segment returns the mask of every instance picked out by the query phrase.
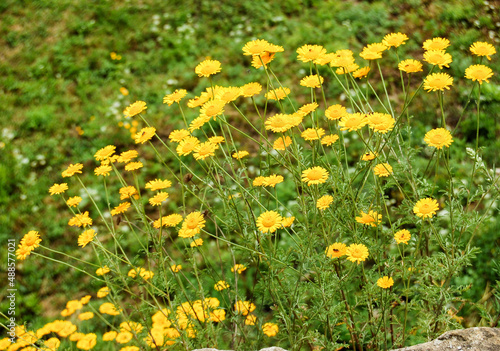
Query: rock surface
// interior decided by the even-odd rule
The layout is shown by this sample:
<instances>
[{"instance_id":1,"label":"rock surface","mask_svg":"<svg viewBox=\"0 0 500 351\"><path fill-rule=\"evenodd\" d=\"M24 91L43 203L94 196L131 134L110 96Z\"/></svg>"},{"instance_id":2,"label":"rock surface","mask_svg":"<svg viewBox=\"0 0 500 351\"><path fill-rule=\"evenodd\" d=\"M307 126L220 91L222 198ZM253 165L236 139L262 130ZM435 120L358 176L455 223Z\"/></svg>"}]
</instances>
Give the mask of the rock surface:
<instances>
[{"instance_id":1,"label":"rock surface","mask_svg":"<svg viewBox=\"0 0 500 351\"><path fill-rule=\"evenodd\" d=\"M496 328L477 327L473 328L450 331L445 333L433 341L408 347L397 349L391 351L500 351L500 329ZM263 348L259 351L288 351L279 347L278 347ZM192 351L233 351L231 350L220 350L212 348L204 348Z\"/></svg>"},{"instance_id":2,"label":"rock surface","mask_svg":"<svg viewBox=\"0 0 500 351\"><path fill-rule=\"evenodd\" d=\"M500 351L500 329L495 328L478 327L467 329L448 331L433 341L421 344L394 350L395 351L450 351L454 350L465 351Z\"/></svg>"}]
</instances>

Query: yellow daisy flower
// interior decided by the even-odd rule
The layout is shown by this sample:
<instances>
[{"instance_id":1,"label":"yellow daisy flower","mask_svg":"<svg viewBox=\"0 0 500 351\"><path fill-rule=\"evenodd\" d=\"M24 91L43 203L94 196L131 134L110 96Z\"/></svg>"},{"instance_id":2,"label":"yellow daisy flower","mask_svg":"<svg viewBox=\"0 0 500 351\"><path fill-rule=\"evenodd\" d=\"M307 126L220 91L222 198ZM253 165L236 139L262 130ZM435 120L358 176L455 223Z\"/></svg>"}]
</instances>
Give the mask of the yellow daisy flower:
<instances>
[{"instance_id":1,"label":"yellow daisy flower","mask_svg":"<svg viewBox=\"0 0 500 351\"><path fill-rule=\"evenodd\" d=\"M480 85L484 82L488 82L489 84L489 80L493 75L493 71L488 67L484 65L472 65L465 69L465 77L470 80L479 82Z\"/></svg>"},{"instance_id":2,"label":"yellow daisy flower","mask_svg":"<svg viewBox=\"0 0 500 351\"><path fill-rule=\"evenodd\" d=\"M471 45L470 50L474 55L479 56L486 56L487 60L491 60L490 56L495 54L496 50L494 46L486 42L475 42Z\"/></svg>"},{"instance_id":3,"label":"yellow daisy flower","mask_svg":"<svg viewBox=\"0 0 500 351\"><path fill-rule=\"evenodd\" d=\"M393 171L392 166L391 166L387 163L383 163L375 166L373 170L374 174L380 177L388 177L391 173L392 175Z\"/></svg>"},{"instance_id":4,"label":"yellow daisy flower","mask_svg":"<svg viewBox=\"0 0 500 351\"><path fill-rule=\"evenodd\" d=\"M187 94L187 90L183 89L176 89L173 93L165 95L165 97L163 98L163 102L165 105L165 103L169 105L167 106L171 106L174 103L179 103L181 99L185 97Z\"/></svg>"},{"instance_id":5,"label":"yellow daisy flower","mask_svg":"<svg viewBox=\"0 0 500 351\"><path fill-rule=\"evenodd\" d=\"M219 61L215 60L205 60L198 64L195 69L195 73L200 77L208 77L217 73L221 71L221 64Z\"/></svg>"},{"instance_id":6,"label":"yellow daisy flower","mask_svg":"<svg viewBox=\"0 0 500 351\"><path fill-rule=\"evenodd\" d=\"M382 215L375 211L370 210L367 214L362 211L361 210L360 217L355 217L356 222L370 226L375 227L379 224L381 223Z\"/></svg>"},{"instance_id":7,"label":"yellow daisy flower","mask_svg":"<svg viewBox=\"0 0 500 351\"><path fill-rule=\"evenodd\" d=\"M398 231L397 231L394 236L395 241L399 244L404 243L404 244L408 244L408 242L411 238L411 235L409 231L405 229L403 229Z\"/></svg>"},{"instance_id":8,"label":"yellow daisy flower","mask_svg":"<svg viewBox=\"0 0 500 351\"><path fill-rule=\"evenodd\" d=\"M123 112L125 116L129 118L137 115L143 112L147 109L146 102L142 101L136 101L127 107Z\"/></svg>"},{"instance_id":9,"label":"yellow daisy flower","mask_svg":"<svg viewBox=\"0 0 500 351\"><path fill-rule=\"evenodd\" d=\"M444 128L437 128L431 130L425 134L424 141L430 146L438 148L436 149L441 149L446 146L449 147L453 141L450 131Z\"/></svg>"},{"instance_id":10,"label":"yellow daisy flower","mask_svg":"<svg viewBox=\"0 0 500 351\"><path fill-rule=\"evenodd\" d=\"M274 211L267 211L263 213L257 218L257 222L256 224L258 229L264 233L274 233L281 225L282 219L281 215Z\"/></svg>"},{"instance_id":11,"label":"yellow daisy flower","mask_svg":"<svg viewBox=\"0 0 500 351\"><path fill-rule=\"evenodd\" d=\"M419 200L415 205L413 209L414 213L419 217L423 218L423 219L427 218L431 218L436 214L439 209L439 205L437 201L435 199L429 198L426 198Z\"/></svg>"},{"instance_id":12,"label":"yellow daisy flower","mask_svg":"<svg viewBox=\"0 0 500 351\"><path fill-rule=\"evenodd\" d=\"M367 259L369 255L369 251L367 247L365 245L361 244L352 244L346 249L347 259L347 260L358 263L363 262Z\"/></svg>"},{"instance_id":13,"label":"yellow daisy flower","mask_svg":"<svg viewBox=\"0 0 500 351\"><path fill-rule=\"evenodd\" d=\"M387 289L393 286L394 284L393 278L387 277L389 276L385 276L383 277L378 279L377 282L377 286L378 286L384 289Z\"/></svg>"},{"instance_id":14,"label":"yellow daisy flower","mask_svg":"<svg viewBox=\"0 0 500 351\"><path fill-rule=\"evenodd\" d=\"M317 200L316 207L321 210L326 210L330 205L333 201L333 197L330 195L324 195Z\"/></svg>"},{"instance_id":15,"label":"yellow daisy flower","mask_svg":"<svg viewBox=\"0 0 500 351\"><path fill-rule=\"evenodd\" d=\"M325 252L326 256L332 258L339 258L347 254L347 246L343 243L339 243L337 242L327 247L326 251Z\"/></svg>"},{"instance_id":16,"label":"yellow daisy flower","mask_svg":"<svg viewBox=\"0 0 500 351\"><path fill-rule=\"evenodd\" d=\"M427 51L430 50L444 50L448 47L450 46L450 42L448 39L444 38L437 37L435 38L426 40L423 44L423 49Z\"/></svg>"},{"instance_id":17,"label":"yellow daisy flower","mask_svg":"<svg viewBox=\"0 0 500 351\"><path fill-rule=\"evenodd\" d=\"M302 173L302 181L307 183L309 185L308 186L325 183L329 175L328 171L321 167L317 166L304 170Z\"/></svg>"},{"instance_id":18,"label":"yellow daisy flower","mask_svg":"<svg viewBox=\"0 0 500 351\"><path fill-rule=\"evenodd\" d=\"M424 90L428 91L442 91L445 89L449 90L451 85L453 84L453 79L449 74L445 73L434 73L427 76L424 81Z\"/></svg>"}]
</instances>

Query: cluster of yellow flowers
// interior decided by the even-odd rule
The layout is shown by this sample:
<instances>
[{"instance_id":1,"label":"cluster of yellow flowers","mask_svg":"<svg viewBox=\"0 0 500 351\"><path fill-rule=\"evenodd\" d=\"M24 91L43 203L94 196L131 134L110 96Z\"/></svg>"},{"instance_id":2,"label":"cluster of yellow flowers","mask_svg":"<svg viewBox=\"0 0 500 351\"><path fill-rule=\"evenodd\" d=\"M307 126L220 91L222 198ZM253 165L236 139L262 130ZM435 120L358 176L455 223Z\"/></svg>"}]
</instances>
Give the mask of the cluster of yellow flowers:
<instances>
[{"instance_id":1,"label":"cluster of yellow flowers","mask_svg":"<svg viewBox=\"0 0 500 351\"><path fill-rule=\"evenodd\" d=\"M326 66L335 75L351 76L356 79L368 79L371 63L381 58L387 51L405 44L410 39L403 33L390 33L379 43L372 43L363 48L359 56L370 64L362 67L358 64L353 51L344 49L329 53L322 45L304 45L297 49L297 60L311 65L311 74L300 78L300 86L311 89L312 101L285 113L282 103L290 99L291 89L283 86L269 86L265 95L266 103L276 104L280 109L272 112L270 116L260 115L254 100L264 90L260 83L250 82L241 86L221 87L213 84L200 94L187 102L187 107L196 111L196 118L187 121L181 102L189 93L184 89L178 89L163 97L163 103L169 106L176 104L184 120L185 127L171 131L168 137L170 144L165 144L181 162L194 159L204 170L218 152L229 155L228 162L241 165L249 160L250 151L236 149L233 140L216 134L211 122L227 123L226 114L231 106L240 112L234 101L244 97L254 103L260 118L262 134L271 131L274 140L264 140L262 146L272 146L273 157L280 157L292 163L292 149L296 151L303 145L312 148L313 153L333 145L349 132L358 137L369 134L361 160L367 162L377 182L385 182L385 178L394 177L394 169L388 162L382 142L397 130L398 122L393 111L378 112L357 106L358 112L353 106L349 109L339 104L328 105L325 98L322 110L315 97L316 89L323 89L326 79L318 73L317 66ZM131 149L118 154L115 145L108 145L95 152L94 157L99 164L92 172L99 177L108 177L113 173L119 179L121 186L118 193L121 202L108 212L117 220L126 217L130 209L144 210L143 203L159 210L158 218L150 221L150 225L161 233L164 227L175 228L179 238L188 239L190 251L197 251L203 244L202 233L207 233L207 213L201 209L189 212L164 214L164 205L171 198L166 189L185 185L158 178L150 180L142 187L134 172L143 168L144 164L139 159L139 151ZM153 348L172 345L184 336L191 338L197 337L196 322L220 323L225 321L227 308L221 307L218 298L208 297L201 300L188 301L175 308L171 306L157 311L151 316L152 326L144 337L143 324L126 320L115 330L106 331L101 339L124 345L135 339ZM294 180L313 194L318 216L327 214L335 201L335 197L327 193L331 188L333 170L323 161L313 157L307 165L302 165ZM77 332L78 327L71 322L58 320L47 324L35 332L19 331L18 348L42 342L51 350L59 348L60 340L53 338L43 341L44 336L53 333L75 342L78 349L89 350L96 346L97 334ZM451 42L443 38L432 38L423 43L423 61L432 66L430 73L424 78L422 86L424 90L441 94L453 85L453 79L448 73L431 71L447 69L453 61L451 54L446 52ZM99 234L92 228L93 220L88 211L80 210L82 199L79 195L66 198L64 194L69 188L67 183L57 183L49 188L50 195L61 195L73 215L67 225L83 229L77 240L78 246L95 248ZM358 238L351 244L336 242L326 248L325 253L337 266L344 255L348 261L359 264L366 261L370 254L368 247ZM253 67L267 70L277 54L285 49L260 38L249 42L243 48L243 54L251 57ZM259 216L251 220L262 236L294 225L295 216L284 217L279 212L261 207ZM440 150L453 144L452 133L443 126L427 132L423 140L428 146ZM97 312L81 311L91 299L90 295L77 300L68 301L60 316L67 317L77 314L80 321L91 320ZM430 220L440 210L438 201L428 196L414 203L413 213L423 220ZM287 181L284 175L273 173L270 169L268 174L245 179L255 189L259 187L278 188ZM22 239L16 253L19 260L25 259L42 241L37 231L29 231ZM244 325L257 325L256 304L236 298L235 313L244 317ZM133 120L133 138L137 146L152 142L155 137L163 142L157 134L156 128L149 125L137 132L138 122ZM354 219L367 231L382 224L382 213L369 209L367 213L363 211ZM149 285L158 278L153 269L129 265L127 276ZM488 66L472 65L465 70L465 77L482 84L494 74ZM220 61L209 59L198 64L194 72L200 77L210 77L222 71ZM398 69L408 75L423 72L423 63L413 59L405 59L398 62ZM98 314L125 317L122 308L114 300L100 304ZM472 54L488 58L497 52L489 43L476 42L470 48ZM140 116L148 109L145 101L135 101L123 111L125 118ZM64 178L75 177L83 185L78 175L83 173L84 164L79 163L70 165L60 174ZM400 229L393 234L397 244L408 244L412 236L408 229ZM120 269L104 265L96 270L95 274L104 279L113 274L120 274ZM278 324L269 322L262 325L262 332L270 338L279 332ZM228 281L216 279L213 290L226 293L233 291ZM384 276L377 280L377 286L387 290L395 284L392 277ZM97 290L97 298L106 298L112 290L109 284ZM170 271L175 278L181 276L182 265L171 262ZM120 165L134 177L134 185L129 185L119 170ZM230 269L236 278L248 268L242 264L236 264ZM137 346L123 346L122 351L140 350ZM141 201L146 190L154 194ZM371 137L377 140L374 147L370 147ZM228 145L229 154L222 149ZM270 190L259 188L263 193Z\"/></svg>"}]
</instances>

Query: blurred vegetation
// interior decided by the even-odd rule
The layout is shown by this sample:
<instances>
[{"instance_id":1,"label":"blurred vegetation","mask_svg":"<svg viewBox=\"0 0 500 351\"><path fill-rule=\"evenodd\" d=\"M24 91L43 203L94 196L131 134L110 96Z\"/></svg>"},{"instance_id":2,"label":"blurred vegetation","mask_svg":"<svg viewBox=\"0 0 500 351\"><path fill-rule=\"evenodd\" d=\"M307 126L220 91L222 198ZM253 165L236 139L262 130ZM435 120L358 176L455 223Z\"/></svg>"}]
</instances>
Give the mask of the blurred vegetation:
<instances>
[{"instance_id":1,"label":"blurred vegetation","mask_svg":"<svg viewBox=\"0 0 500 351\"><path fill-rule=\"evenodd\" d=\"M70 163L80 162L90 166L92 157L96 150L108 144L121 145L130 143L130 132L119 125L124 107L138 99L148 102L147 118L154 120L160 134L166 136L181 120L175 109L167 109L161 102L163 95L183 87L197 96L207 82L196 78L194 66L208 56L221 61L224 69L215 82L221 86L230 80L233 85L262 80L262 73L252 68L240 49L250 39L263 38L286 48L284 54L275 61L277 66L290 72L301 72L298 63L282 67L283 62L295 62L295 49L304 44L321 44L330 51L347 48L357 52L366 44L380 41L386 33L401 31L411 37L401 54L421 58L421 43L426 39L438 36L449 38L452 44L448 51L453 55L452 76L462 76L466 67L473 62L467 50L473 41L487 41L498 47L500 19L498 7L482 1L404 0L357 2L322 1L318 0L248 1L238 4L233 1L186 0L102 1L45 0L35 1L4 0L0 4L0 90L0 239L3 243L9 237L19 238L30 229L39 230L46 245L56 244L77 256L86 255L76 249L76 233L69 232L63 202L49 196L48 189L53 183L61 181L60 172ZM33 262L18 262L18 314L31 321L35 315L54 317L63 309L67 299L83 295L88 281L78 272L69 271L63 266L40 260ZM499 223L493 220L485 224L476 240L482 250L474 267L470 267L459 279L471 284L469 292L471 301L478 301L492 289L498 277L491 268L491 258L499 256ZM491 83L483 85L480 144L486 147L483 156L489 167L495 168L498 161L500 89L498 78L500 67L497 54L489 64L495 73ZM454 146L465 154L465 146L475 138L474 100L467 106L469 89L457 83L446 97L448 120L455 124L463 112L462 132ZM436 108L422 99L413 104L420 107L414 116L414 140L422 140L426 125L436 126ZM83 179L95 194L103 194L103 184L88 175ZM472 308L464 324L474 325L480 312ZM400 76L389 76L386 83L396 91ZM327 86L329 97L340 93L337 87ZM144 177L156 176L159 168L149 168ZM122 86L130 92L126 97L119 91ZM4 310L5 301L0 300L0 309ZM102 195L100 206L107 206ZM112 52L121 57L113 59Z\"/></svg>"}]
</instances>

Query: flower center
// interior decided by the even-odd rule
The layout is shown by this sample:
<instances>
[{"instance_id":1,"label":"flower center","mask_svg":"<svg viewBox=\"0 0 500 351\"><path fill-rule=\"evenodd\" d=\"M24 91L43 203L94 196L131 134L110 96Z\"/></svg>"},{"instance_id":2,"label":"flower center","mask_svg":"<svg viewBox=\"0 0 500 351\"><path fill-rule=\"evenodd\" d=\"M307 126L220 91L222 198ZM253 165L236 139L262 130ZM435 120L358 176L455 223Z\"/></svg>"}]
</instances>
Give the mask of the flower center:
<instances>
[{"instance_id":1,"label":"flower center","mask_svg":"<svg viewBox=\"0 0 500 351\"><path fill-rule=\"evenodd\" d=\"M262 224L263 226L268 227L272 227L275 223L276 222L274 218L270 217L267 217L263 219Z\"/></svg>"},{"instance_id":2,"label":"flower center","mask_svg":"<svg viewBox=\"0 0 500 351\"><path fill-rule=\"evenodd\" d=\"M307 178L310 180L317 180L321 179L321 172L317 170L312 170L308 173Z\"/></svg>"}]
</instances>

